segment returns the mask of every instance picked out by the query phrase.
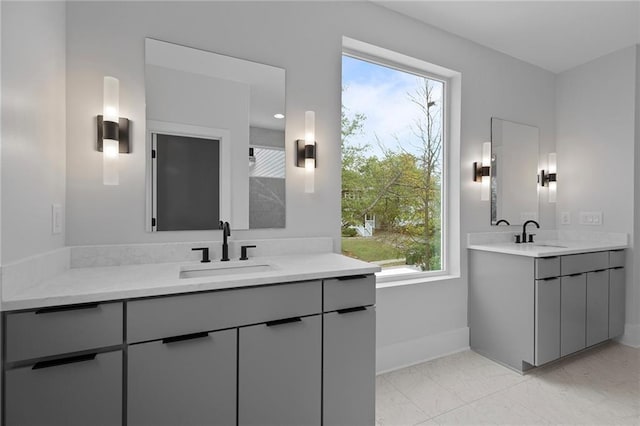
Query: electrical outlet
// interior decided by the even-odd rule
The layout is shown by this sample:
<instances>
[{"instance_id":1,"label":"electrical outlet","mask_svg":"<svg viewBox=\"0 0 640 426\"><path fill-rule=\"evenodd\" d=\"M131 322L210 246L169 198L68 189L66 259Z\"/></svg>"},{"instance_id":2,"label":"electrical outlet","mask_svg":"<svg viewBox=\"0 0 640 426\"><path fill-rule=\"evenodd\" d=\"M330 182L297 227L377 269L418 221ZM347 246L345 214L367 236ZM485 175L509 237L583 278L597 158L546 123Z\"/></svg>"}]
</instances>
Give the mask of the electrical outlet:
<instances>
[{"instance_id":1,"label":"electrical outlet","mask_svg":"<svg viewBox=\"0 0 640 426\"><path fill-rule=\"evenodd\" d=\"M567 225L571 224L571 219L570 212L569 212L563 211L565 212L561 212L560 217L560 221L562 225Z\"/></svg>"},{"instance_id":2,"label":"electrical outlet","mask_svg":"<svg viewBox=\"0 0 640 426\"><path fill-rule=\"evenodd\" d=\"M592 212L580 212L580 217L579 222L581 225L596 226L601 226L603 223L602 212L598 211Z\"/></svg>"},{"instance_id":3,"label":"electrical outlet","mask_svg":"<svg viewBox=\"0 0 640 426\"><path fill-rule=\"evenodd\" d=\"M52 204L51 214L52 226L52 234L60 234L62 231L62 209L60 204Z\"/></svg>"}]
</instances>

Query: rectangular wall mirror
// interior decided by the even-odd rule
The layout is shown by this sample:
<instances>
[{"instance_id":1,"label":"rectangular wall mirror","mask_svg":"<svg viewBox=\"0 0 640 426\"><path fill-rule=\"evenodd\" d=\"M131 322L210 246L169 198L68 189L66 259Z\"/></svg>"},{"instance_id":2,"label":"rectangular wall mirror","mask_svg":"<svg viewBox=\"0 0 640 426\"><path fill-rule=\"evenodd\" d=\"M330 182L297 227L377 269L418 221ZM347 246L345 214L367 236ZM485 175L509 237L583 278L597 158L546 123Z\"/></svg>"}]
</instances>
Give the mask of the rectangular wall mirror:
<instances>
[{"instance_id":1,"label":"rectangular wall mirror","mask_svg":"<svg viewBox=\"0 0 640 426\"><path fill-rule=\"evenodd\" d=\"M285 227L285 166L284 151L285 71L280 68L152 39L145 39L145 74L147 133L147 231L164 231L218 229L218 221L228 221L233 229L280 228Z\"/></svg>"},{"instance_id":2,"label":"rectangular wall mirror","mask_svg":"<svg viewBox=\"0 0 640 426\"><path fill-rule=\"evenodd\" d=\"M539 152L539 128L532 126L513 122L497 118L491 118L491 224L495 225L500 220L506 220L512 225L521 225L528 219L538 220L538 185L537 181Z\"/></svg>"}]
</instances>

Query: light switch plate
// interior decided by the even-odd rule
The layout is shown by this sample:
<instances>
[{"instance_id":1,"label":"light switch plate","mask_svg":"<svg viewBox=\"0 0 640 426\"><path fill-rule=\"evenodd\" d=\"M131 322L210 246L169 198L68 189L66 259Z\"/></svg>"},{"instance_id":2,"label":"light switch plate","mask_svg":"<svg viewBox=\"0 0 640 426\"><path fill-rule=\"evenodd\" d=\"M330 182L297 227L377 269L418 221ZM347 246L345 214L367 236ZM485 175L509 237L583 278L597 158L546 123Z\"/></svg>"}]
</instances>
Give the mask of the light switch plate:
<instances>
[{"instance_id":1,"label":"light switch plate","mask_svg":"<svg viewBox=\"0 0 640 426\"><path fill-rule=\"evenodd\" d=\"M580 216L579 221L580 225L595 226L601 226L603 223L602 211L592 211L590 212L580 212Z\"/></svg>"},{"instance_id":2,"label":"light switch plate","mask_svg":"<svg viewBox=\"0 0 640 426\"><path fill-rule=\"evenodd\" d=\"M52 214L51 213L52 227L52 234L60 234L62 231L62 209L60 204L54 203L51 210Z\"/></svg>"},{"instance_id":3,"label":"light switch plate","mask_svg":"<svg viewBox=\"0 0 640 426\"><path fill-rule=\"evenodd\" d=\"M560 217L560 223L563 225L568 225L571 223L571 219L570 212L569 212L563 211L565 212L561 212Z\"/></svg>"}]
</instances>

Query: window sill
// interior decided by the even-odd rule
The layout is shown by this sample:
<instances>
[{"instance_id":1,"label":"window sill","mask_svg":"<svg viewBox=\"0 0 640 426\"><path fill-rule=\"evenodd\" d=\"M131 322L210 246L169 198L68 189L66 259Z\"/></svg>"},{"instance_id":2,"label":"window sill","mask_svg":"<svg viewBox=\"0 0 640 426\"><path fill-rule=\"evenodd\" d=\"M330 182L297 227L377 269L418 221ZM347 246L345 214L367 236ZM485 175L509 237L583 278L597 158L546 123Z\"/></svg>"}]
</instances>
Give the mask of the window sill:
<instances>
[{"instance_id":1,"label":"window sill","mask_svg":"<svg viewBox=\"0 0 640 426\"><path fill-rule=\"evenodd\" d=\"M410 278L404 279L399 279L391 281L377 282L376 285L376 289L380 289L393 287L397 287L411 285L440 282L443 281L448 281L454 279L459 279L461 275L451 274L444 274L442 275L437 275L417 277Z\"/></svg>"}]
</instances>

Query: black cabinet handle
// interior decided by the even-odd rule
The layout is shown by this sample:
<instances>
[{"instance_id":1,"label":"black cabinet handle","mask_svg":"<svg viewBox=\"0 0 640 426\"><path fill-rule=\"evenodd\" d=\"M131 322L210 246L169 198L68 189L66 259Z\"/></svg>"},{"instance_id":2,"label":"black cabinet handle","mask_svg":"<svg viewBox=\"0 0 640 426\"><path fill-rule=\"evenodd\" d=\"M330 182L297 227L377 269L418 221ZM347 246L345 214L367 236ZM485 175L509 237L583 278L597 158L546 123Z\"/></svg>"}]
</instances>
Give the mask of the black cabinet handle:
<instances>
[{"instance_id":1,"label":"black cabinet handle","mask_svg":"<svg viewBox=\"0 0 640 426\"><path fill-rule=\"evenodd\" d=\"M41 361L34 364L32 368L33 370L40 369L69 364L87 361L94 360L97 354L98 353L92 353L90 354L74 356L58 359L45 361Z\"/></svg>"},{"instance_id":2,"label":"black cabinet handle","mask_svg":"<svg viewBox=\"0 0 640 426\"><path fill-rule=\"evenodd\" d=\"M173 343L178 342L195 339L204 338L209 336L209 332L197 332L199 333L194 333L177 336L170 337L162 339L162 343L165 344Z\"/></svg>"},{"instance_id":3,"label":"black cabinet handle","mask_svg":"<svg viewBox=\"0 0 640 426\"><path fill-rule=\"evenodd\" d=\"M624 266L616 266L618 267L609 268L612 269L616 270L620 269L624 269Z\"/></svg>"},{"instance_id":4,"label":"black cabinet handle","mask_svg":"<svg viewBox=\"0 0 640 426\"><path fill-rule=\"evenodd\" d=\"M63 306L47 307L39 309L35 311L36 314L40 314L60 312L67 311L79 310L88 309L94 309L99 307L100 303L86 303L84 304L69 305Z\"/></svg>"},{"instance_id":5,"label":"black cabinet handle","mask_svg":"<svg viewBox=\"0 0 640 426\"><path fill-rule=\"evenodd\" d=\"M301 322L303 320L299 317L290 317L292 318L288 318L271 321L266 322L266 326L270 327L273 326L297 322Z\"/></svg>"},{"instance_id":6,"label":"black cabinet handle","mask_svg":"<svg viewBox=\"0 0 640 426\"><path fill-rule=\"evenodd\" d=\"M546 281L550 281L558 279L560 277L546 277L548 278L544 278L541 280Z\"/></svg>"},{"instance_id":7,"label":"black cabinet handle","mask_svg":"<svg viewBox=\"0 0 640 426\"><path fill-rule=\"evenodd\" d=\"M576 273L574 274L570 274L567 276L571 277L574 277L583 275L585 273Z\"/></svg>"},{"instance_id":8,"label":"black cabinet handle","mask_svg":"<svg viewBox=\"0 0 640 426\"><path fill-rule=\"evenodd\" d=\"M595 270L592 272L597 273L604 272L608 270L606 269L597 269L599 270Z\"/></svg>"},{"instance_id":9,"label":"black cabinet handle","mask_svg":"<svg viewBox=\"0 0 640 426\"><path fill-rule=\"evenodd\" d=\"M342 309L335 310L339 314L343 314L361 311L365 311L367 309L366 306L357 306L359 307L355 307Z\"/></svg>"},{"instance_id":10,"label":"black cabinet handle","mask_svg":"<svg viewBox=\"0 0 640 426\"><path fill-rule=\"evenodd\" d=\"M340 281L346 281L351 280L362 279L367 277L367 275L352 275L354 276L350 276L338 277L337 280Z\"/></svg>"}]
</instances>

